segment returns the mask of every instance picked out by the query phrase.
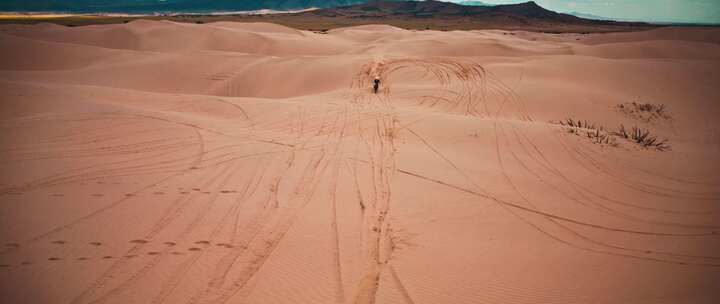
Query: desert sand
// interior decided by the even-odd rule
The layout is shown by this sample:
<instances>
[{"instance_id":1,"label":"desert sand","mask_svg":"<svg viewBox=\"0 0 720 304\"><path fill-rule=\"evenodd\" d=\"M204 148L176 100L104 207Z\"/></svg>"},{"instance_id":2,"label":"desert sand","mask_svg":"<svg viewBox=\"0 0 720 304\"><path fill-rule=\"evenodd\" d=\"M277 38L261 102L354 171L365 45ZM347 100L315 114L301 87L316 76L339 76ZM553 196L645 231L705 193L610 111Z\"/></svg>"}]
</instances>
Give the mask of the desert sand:
<instances>
[{"instance_id":1,"label":"desert sand","mask_svg":"<svg viewBox=\"0 0 720 304\"><path fill-rule=\"evenodd\" d=\"M720 273L720 29L665 28L642 32L580 35L498 31L410 31L382 25L341 28L318 34L266 23L227 23L191 24L140 20L126 24L67 27L49 24L0 25L0 302L10 303L718 303ZM588 120L608 133L621 125L643 127L672 147L662 152L610 134L614 142L599 143L585 135L593 130L559 125L567 119ZM632 102L665 105L664 116L645 120L618 107ZM373 77L382 80L378 94L372 94Z\"/></svg>"}]
</instances>

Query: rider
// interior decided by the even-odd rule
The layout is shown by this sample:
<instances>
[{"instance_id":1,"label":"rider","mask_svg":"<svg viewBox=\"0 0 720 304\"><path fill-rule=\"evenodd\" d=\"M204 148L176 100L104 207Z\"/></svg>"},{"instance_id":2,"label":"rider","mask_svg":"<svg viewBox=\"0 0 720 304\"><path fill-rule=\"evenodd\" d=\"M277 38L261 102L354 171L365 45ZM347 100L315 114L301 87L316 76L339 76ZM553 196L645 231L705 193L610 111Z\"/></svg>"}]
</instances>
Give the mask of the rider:
<instances>
[{"instance_id":1,"label":"rider","mask_svg":"<svg viewBox=\"0 0 720 304\"><path fill-rule=\"evenodd\" d=\"M376 78L375 76L373 89L375 94L377 94L377 93L379 89L380 84L380 80L377 76Z\"/></svg>"}]
</instances>

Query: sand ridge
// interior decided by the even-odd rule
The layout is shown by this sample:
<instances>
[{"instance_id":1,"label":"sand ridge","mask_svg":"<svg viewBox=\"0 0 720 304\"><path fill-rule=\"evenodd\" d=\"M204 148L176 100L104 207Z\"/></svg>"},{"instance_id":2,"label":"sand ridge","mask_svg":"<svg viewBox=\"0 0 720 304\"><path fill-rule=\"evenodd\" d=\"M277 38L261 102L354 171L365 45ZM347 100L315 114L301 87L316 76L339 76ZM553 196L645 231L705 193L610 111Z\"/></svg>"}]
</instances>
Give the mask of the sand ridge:
<instances>
[{"instance_id":1,"label":"sand ridge","mask_svg":"<svg viewBox=\"0 0 720 304\"><path fill-rule=\"evenodd\" d=\"M383 25L358 26L319 33L264 23L183 24L166 21L134 21L126 24L67 27L46 24L0 26L0 168L0 289L9 303L682 303L713 303L717 298L716 283L720 278L720 161L720 133L717 83L720 79L717 30L697 28L667 28L635 33L555 35L517 31L411 31ZM668 151L658 151L612 134L620 125L644 128L672 145ZM668 120L642 121L617 109L630 102L664 104ZM595 127L571 128L557 123L569 119L589 120ZM592 137L599 125L615 142L598 144ZM371 92L374 77L382 80L378 95Z\"/></svg>"}]
</instances>

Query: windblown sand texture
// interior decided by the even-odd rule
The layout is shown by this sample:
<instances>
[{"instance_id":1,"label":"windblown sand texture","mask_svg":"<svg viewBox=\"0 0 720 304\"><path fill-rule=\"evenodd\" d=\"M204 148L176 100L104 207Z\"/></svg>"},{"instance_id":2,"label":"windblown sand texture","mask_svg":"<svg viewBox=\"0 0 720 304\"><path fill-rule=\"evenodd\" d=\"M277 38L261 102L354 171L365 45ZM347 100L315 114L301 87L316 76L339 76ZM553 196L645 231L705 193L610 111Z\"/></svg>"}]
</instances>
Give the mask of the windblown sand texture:
<instances>
[{"instance_id":1,"label":"windblown sand texture","mask_svg":"<svg viewBox=\"0 0 720 304\"><path fill-rule=\"evenodd\" d=\"M409 31L387 26L366 26L336 29L323 34L260 23L179 24L166 21L135 21L127 24L69 27L46 24L0 26L0 301L4 303L693 303L717 303L720 290L720 30L668 28L641 32L591 35L493 31ZM569 118L587 120L607 128L639 126L668 141L673 149L662 153L621 139L616 146L592 143L583 130L573 133L553 122ZM646 122L620 112L617 105L630 102L664 104L672 119ZM372 94L372 78L381 78L380 93Z\"/></svg>"}]
</instances>

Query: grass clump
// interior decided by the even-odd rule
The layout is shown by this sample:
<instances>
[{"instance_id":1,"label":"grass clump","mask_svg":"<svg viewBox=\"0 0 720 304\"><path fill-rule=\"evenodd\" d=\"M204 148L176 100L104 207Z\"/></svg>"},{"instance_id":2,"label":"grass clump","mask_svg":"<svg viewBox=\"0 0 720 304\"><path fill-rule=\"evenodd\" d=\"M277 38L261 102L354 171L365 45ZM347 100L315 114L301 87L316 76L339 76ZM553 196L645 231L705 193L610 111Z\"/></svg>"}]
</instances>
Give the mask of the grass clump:
<instances>
[{"instance_id":1,"label":"grass clump","mask_svg":"<svg viewBox=\"0 0 720 304\"><path fill-rule=\"evenodd\" d=\"M632 141L636 143L645 148L650 148L655 149L659 151L666 151L670 149L667 139L659 139L655 136L651 135L649 130L633 126L629 132L622 124L617 131L612 134Z\"/></svg>"},{"instance_id":2,"label":"grass clump","mask_svg":"<svg viewBox=\"0 0 720 304\"><path fill-rule=\"evenodd\" d=\"M607 144L609 145L616 146L615 138L610 134L606 132L605 132L601 129L596 129L593 131L595 132L591 131L586 132L587 137L593 141L593 143L600 144Z\"/></svg>"},{"instance_id":3,"label":"grass clump","mask_svg":"<svg viewBox=\"0 0 720 304\"><path fill-rule=\"evenodd\" d=\"M667 151L671 149L667 139L660 139L656 136L652 135L649 130L634 126L628 130L622 123L616 131L609 132L605 130L603 126L584 120L573 120L572 118L559 121L556 123L567 128L568 133L579 135L585 134L594 144L604 144L614 146L618 146L616 138L622 138L635 143L644 148L653 149L660 151Z\"/></svg>"},{"instance_id":4,"label":"grass clump","mask_svg":"<svg viewBox=\"0 0 720 304\"><path fill-rule=\"evenodd\" d=\"M574 134L579 135L584 132L584 133L593 143L600 144L607 144L615 146L616 144L614 137L612 135L605 131L603 127L595 124L586 120L574 120L571 118L567 118L569 119L558 121L561 126L567 127L567 132Z\"/></svg>"},{"instance_id":5,"label":"grass clump","mask_svg":"<svg viewBox=\"0 0 720 304\"><path fill-rule=\"evenodd\" d=\"M619 104L616 108L626 115L639 120L646 122L662 121L667 120L671 120L671 117L664 104L639 103L634 102Z\"/></svg>"},{"instance_id":6,"label":"grass clump","mask_svg":"<svg viewBox=\"0 0 720 304\"><path fill-rule=\"evenodd\" d=\"M583 121L579 120L574 120L571 118L569 118L564 121L559 121L560 125L569 127L574 128L578 128L595 130L596 128L595 124L586 120Z\"/></svg>"}]
</instances>

